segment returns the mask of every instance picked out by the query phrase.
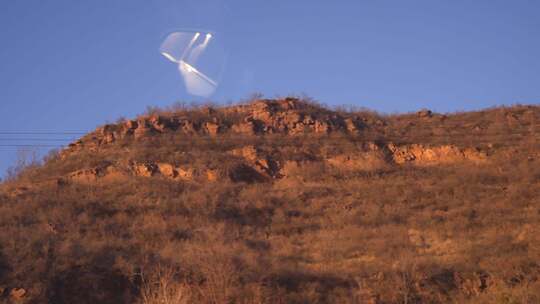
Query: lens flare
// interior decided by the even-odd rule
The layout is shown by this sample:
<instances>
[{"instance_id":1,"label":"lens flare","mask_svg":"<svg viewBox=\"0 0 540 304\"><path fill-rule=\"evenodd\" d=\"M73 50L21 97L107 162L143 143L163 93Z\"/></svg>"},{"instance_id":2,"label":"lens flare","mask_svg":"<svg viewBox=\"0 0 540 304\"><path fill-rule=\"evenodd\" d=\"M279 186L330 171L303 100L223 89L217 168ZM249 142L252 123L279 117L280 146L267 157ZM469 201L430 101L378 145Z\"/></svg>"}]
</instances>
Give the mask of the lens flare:
<instances>
[{"instance_id":1,"label":"lens flare","mask_svg":"<svg viewBox=\"0 0 540 304\"><path fill-rule=\"evenodd\" d=\"M160 49L160 53L167 59L177 64L179 72L183 79L187 92L193 95L207 97L213 94L218 86L225 60L225 54L222 47L219 42L213 34L209 32L199 31L183 31L169 34L162 43Z\"/></svg>"}]
</instances>

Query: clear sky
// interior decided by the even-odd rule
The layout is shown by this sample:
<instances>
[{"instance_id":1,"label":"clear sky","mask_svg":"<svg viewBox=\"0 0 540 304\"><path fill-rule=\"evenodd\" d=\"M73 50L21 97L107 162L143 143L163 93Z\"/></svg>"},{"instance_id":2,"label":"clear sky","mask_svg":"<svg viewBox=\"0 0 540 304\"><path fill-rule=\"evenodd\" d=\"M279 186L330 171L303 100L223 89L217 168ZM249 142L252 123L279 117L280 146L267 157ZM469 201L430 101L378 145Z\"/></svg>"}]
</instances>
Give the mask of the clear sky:
<instances>
[{"instance_id":1,"label":"clear sky","mask_svg":"<svg viewBox=\"0 0 540 304\"><path fill-rule=\"evenodd\" d=\"M347 0L335 1L301 0L100 0L84 1L62 0L1 0L0 5L0 84L0 131L88 131L107 121L113 121L122 116L130 117L143 112L147 105L165 106L177 101L202 100L187 94L177 68L158 53L159 45L170 31L187 28L213 31L221 40L227 55L225 68L217 91L210 99L219 102L236 101L258 91L268 97L304 93L326 104L352 104L386 112L403 112L426 108L442 112L476 109L503 104L540 103L540 0L410 0ZM14 161L16 148L3 146L15 143L37 143L23 139L37 136L0 134L0 173ZM40 135L48 140L72 137L64 135Z\"/></svg>"}]
</instances>

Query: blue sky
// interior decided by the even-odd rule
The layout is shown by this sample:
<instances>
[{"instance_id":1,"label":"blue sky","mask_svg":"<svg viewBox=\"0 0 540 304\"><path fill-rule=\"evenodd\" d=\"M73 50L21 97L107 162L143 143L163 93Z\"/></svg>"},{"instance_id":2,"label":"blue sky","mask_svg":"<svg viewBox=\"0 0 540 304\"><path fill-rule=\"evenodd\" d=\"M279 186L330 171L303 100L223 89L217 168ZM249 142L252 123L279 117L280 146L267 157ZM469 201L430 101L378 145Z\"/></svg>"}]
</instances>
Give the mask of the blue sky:
<instances>
[{"instance_id":1,"label":"blue sky","mask_svg":"<svg viewBox=\"0 0 540 304\"><path fill-rule=\"evenodd\" d=\"M0 131L88 131L107 121L113 121L122 116L130 117L143 112L147 105L164 106L180 101L202 100L188 95L176 67L159 55L158 48L165 36L172 31L186 28L212 30L223 43L227 56L219 88L211 99L218 102L236 101L258 91L268 97L305 93L326 104L352 104L386 112L403 112L426 108L442 112L477 109L495 105L519 103L538 104L540 97L540 1L465 0L325 1L301 0L262 1L254 0L109 0L78 1L67 0L2 0L0 6L0 111L4 114L0 123ZM14 161L16 148L0 146L0 173Z\"/></svg>"}]
</instances>

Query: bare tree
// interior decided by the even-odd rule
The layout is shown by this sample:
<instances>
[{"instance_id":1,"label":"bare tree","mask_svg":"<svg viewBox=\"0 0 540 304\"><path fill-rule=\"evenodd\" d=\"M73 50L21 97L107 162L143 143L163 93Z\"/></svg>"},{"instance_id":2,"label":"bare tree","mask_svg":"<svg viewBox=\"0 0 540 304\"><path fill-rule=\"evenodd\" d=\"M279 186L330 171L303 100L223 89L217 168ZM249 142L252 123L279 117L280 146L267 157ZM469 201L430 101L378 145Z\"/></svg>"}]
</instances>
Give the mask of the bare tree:
<instances>
[{"instance_id":1,"label":"bare tree","mask_svg":"<svg viewBox=\"0 0 540 304\"><path fill-rule=\"evenodd\" d=\"M17 150L17 157L14 165L8 168L7 170L5 179L9 181L15 179L19 176L26 170L33 167L38 166L40 163L37 149L27 148Z\"/></svg>"}]
</instances>

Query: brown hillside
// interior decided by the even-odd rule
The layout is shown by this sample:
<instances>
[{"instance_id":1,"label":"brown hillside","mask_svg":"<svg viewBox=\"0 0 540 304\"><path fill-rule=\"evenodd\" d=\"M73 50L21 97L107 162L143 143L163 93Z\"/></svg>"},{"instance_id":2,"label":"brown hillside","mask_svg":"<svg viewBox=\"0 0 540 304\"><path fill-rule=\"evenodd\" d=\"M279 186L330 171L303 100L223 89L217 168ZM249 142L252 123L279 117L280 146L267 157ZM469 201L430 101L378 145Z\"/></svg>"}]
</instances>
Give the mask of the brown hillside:
<instances>
[{"instance_id":1,"label":"brown hillside","mask_svg":"<svg viewBox=\"0 0 540 304\"><path fill-rule=\"evenodd\" d=\"M30 166L0 186L0 301L30 303L163 303L165 297L177 297L176 303L540 303L540 139L538 106L517 106L443 115L424 110L412 114L383 115L363 110L330 109L306 100L287 98L276 100L257 100L246 104L223 107L203 106L155 110L134 119L101 126L39 165Z\"/></svg>"}]
</instances>

